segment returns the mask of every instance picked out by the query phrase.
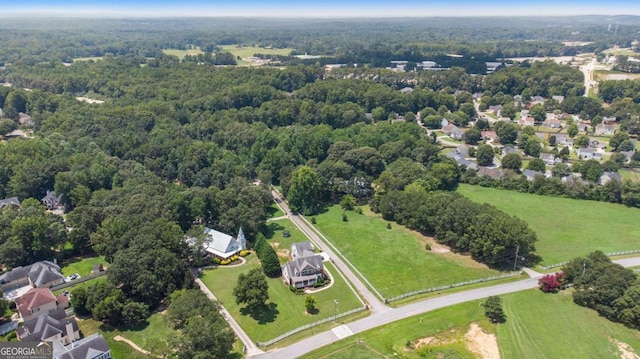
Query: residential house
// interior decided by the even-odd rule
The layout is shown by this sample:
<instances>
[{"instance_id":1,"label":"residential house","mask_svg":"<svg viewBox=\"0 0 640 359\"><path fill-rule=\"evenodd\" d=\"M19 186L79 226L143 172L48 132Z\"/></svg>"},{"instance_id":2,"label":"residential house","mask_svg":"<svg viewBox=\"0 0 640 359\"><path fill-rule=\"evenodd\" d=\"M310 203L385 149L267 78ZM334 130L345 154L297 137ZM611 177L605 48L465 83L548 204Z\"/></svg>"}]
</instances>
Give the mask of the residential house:
<instances>
[{"instance_id":1,"label":"residential house","mask_svg":"<svg viewBox=\"0 0 640 359\"><path fill-rule=\"evenodd\" d=\"M409 94L413 92L413 88L409 87L405 87L401 89L400 92L404 94Z\"/></svg>"},{"instance_id":2,"label":"residential house","mask_svg":"<svg viewBox=\"0 0 640 359\"><path fill-rule=\"evenodd\" d=\"M561 128L561 126L562 122L556 118L555 117L553 118L549 118L545 120L542 124L542 125L553 129L557 129Z\"/></svg>"},{"instance_id":3,"label":"residential house","mask_svg":"<svg viewBox=\"0 0 640 359\"><path fill-rule=\"evenodd\" d=\"M564 96L552 96L552 99L558 102L558 103L562 103L564 100Z\"/></svg>"},{"instance_id":4,"label":"residential house","mask_svg":"<svg viewBox=\"0 0 640 359\"><path fill-rule=\"evenodd\" d=\"M465 144L459 146L452 151L447 154L448 157L453 157L453 155L457 154L461 156L463 158L468 158L469 156L469 151L472 146Z\"/></svg>"},{"instance_id":5,"label":"residential house","mask_svg":"<svg viewBox=\"0 0 640 359\"><path fill-rule=\"evenodd\" d=\"M590 147L588 148L579 148L577 152L579 159L590 160L590 159L601 160L602 158L602 153L596 151L592 148Z\"/></svg>"},{"instance_id":6,"label":"residential house","mask_svg":"<svg viewBox=\"0 0 640 359\"><path fill-rule=\"evenodd\" d=\"M511 146L505 146L502 150L502 157L506 156L506 155L511 153L515 153L521 156L522 155L521 151Z\"/></svg>"},{"instance_id":7,"label":"residential house","mask_svg":"<svg viewBox=\"0 0 640 359\"><path fill-rule=\"evenodd\" d=\"M101 334L97 333L64 346L59 343L54 342L53 347L53 359L113 359L113 356L111 355L110 348L104 338Z\"/></svg>"},{"instance_id":8,"label":"residential house","mask_svg":"<svg viewBox=\"0 0 640 359\"><path fill-rule=\"evenodd\" d=\"M62 195L56 195L54 191L51 191L47 190L46 193L45 197L41 199L42 204L48 209L51 210L64 210L64 205L62 201Z\"/></svg>"},{"instance_id":9,"label":"residential house","mask_svg":"<svg viewBox=\"0 0 640 359\"><path fill-rule=\"evenodd\" d=\"M560 159L556 159L555 155L550 153L540 153L539 158L543 160L544 161L546 165L554 165L558 163Z\"/></svg>"},{"instance_id":10,"label":"residential house","mask_svg":"<svg viewBox=\"0 0 640 359\"><path fill-rule=\"evenodd\" d=\"M616 129L614 124L609 124L604 122L597 125L596 125L594 134L599 135L613 135Z\"/></svg>"},{"instance_id":11,"label":"residential house","mask_svg":"<svg viewBox=\"0 0 640 359\"><path fill-rule=\"evenodd\" d=\"M478 166L477 163L467 159L461 155L455 153L455 152L451 152L447 154L447 157L454 159L460 166L464 166L468 169L478 170Z\"/></svg>"},{"instance_id":12,"label":"residential house","mask_svg":"<svg viewBox=\"0 0 640 359\"><path fill-rule=\"evenodd\" d=\"M442 118L441 122L440 125L441 123L441 128L442 128L446 127L449 123L449 122L446 118Z\"/></svg>"},{"instance_id":13,"label":"residential house","mask_svg":"<svg viewBox=\"0 0 640 359\"><path fill-rule=\"evenodd\" d=\"M293 259L311 256L315 255L314 254L314 249L310 241L303 241L305 242L301 242L293 243L291 247L291 255Z\"/></svg>"},{"instance_id":14,"label":"residential house","mask_svg":"<svg viewBox=\"0 0 640 359\"><path fill-rule=\"evenodd\" d=\"M221 232L205 227L204 232L206 237L203 243L203 246L206 252L220 259L227 259L243 250L246 250L246 239L241 227L236 238ZM192 238L186 241L190 244L194 244L196 239Z\"/></svg>"},{"instance_id":15,"label":"residential house","mask_svg":"<svg viewBox=\"0 0 640 359\"><path fill-rule=\"evenodd\" d=\"M21 209L20 208L21 204L17 197L13 197L9 198L0 200L0 209L7 208Z\"/></svg>"},{"instance_id":16,"label":"residential house","mask_svg":"<svg viewBox=\"0 0 640 359\"><path fill-rule=\"evenodd\" d=\"M544 173L527 169L523 171L523 174L529 182L534 180L536 176L540 176L544 177L545 175Z\"/></svg>"},{"instance_id":17,"label":"residential house","mask_svg":"<svg viewBox=\"0 0 640 359\"><path fill-rule=\"evenodd\" d=\"M54 311L67 308L69 304L68 298L64 295L54 296L49 288L31 288L23 295L15 299L16 307L20 316L25 322Z\"/></svg>"},{"instance_id":18,"label":"residential house","mask_svg":"<svg viewBox=\"0 0 640 359\"><path fill-rule=\"evenodd\" d=\"M34 124L33 120L32 120L31 116L21 112L19 112L19 117L18 121L21 126L33 126Z\"/></svg>"},{"instance_id":19,"label":"residential house","mask_svg":"<svg viewBox=\"0 0 640 359\"><path fill-rule=\"evenodd\" d=\"M505 171L496 168L482 167L480 167L478 171L478 176L482 176L487 177L494 179L499 179L503 176L504 172Z\"/></svg>"},{"instance_id":20,"label":"residential house","mask_svg":"<svg viewBox=\"0 0 640 359\"><path fill-rule=\"evenodd\" d=\"M67 318L65 310L56 310L25 322L24 326L18 327L16 331L18 340L23 341L35 341L40 342L44 341L53 342L58 342L64 345L70 344L72 342L80 339L80 333L75 317Z\"/></svg>"},{"instance_id":21,"label":"residential house","mask_svg":"<svg viewBox=\"0 0 640 359\"><path fill-rule=\"evenodd\" d=\"M544 132L535 132L535 134L540 140L545 141L547 139L548 133Z\"/></svg>"},{"instance_id":22,"label":"residential house","mask_svg":"<svg viewBox=\"0 0 640 359\"><path fill-rule=\"evenodd\" d=\"M49 288L64 283L64 278L58 265L49 261L40 261L27 266L14 268L10 271L0 275L0 283L4 289L12 288L16 288L29 285L35 288Z\"/></svg>"},{"instance_id":23,"label":"residential house","mask_svg":"<svg viewBox=\"0 0 640 359\"><path fill-rule=\"evenodd\" d=\"M573 139L568 136L569 135L561 134L556 134L556 146L560 146L573 147L574 143Z\"/></svg>"},{"instance_id":24,"label":"residential house","mask_svg":"<svg viewBox=\"0 0 640 359\"><path fill-rule=\"evenodd\" d=\"M523 117L518 120L518 125L525 127L528 126L534 126L535 124L535 119L532 117Z\"/></svg>"},{"instance_id":25,"label":"residential house","mask_svg":"<svg viewBox=\"0 0 640 359\"><path fill-rule=\"evenodd\" d=\"M502 109L502 105L493 105L488 107L488 111L494 113L494 114L498 114L501 110Z\"/></svg>"},{"instance_id":26,"label":"residential house","mask_svg":"<svg viewBox=\"0 0 640 359\"><path fill-rule=\"evenodd\" d=\"M458 128L458 127L452 124L447 125L441 129L442 132L446 134L453 139L458 140L462 140L464 133L463 131Z\"/></svg>"},{"instance_id":27,"label":"residential house","mask_svg":"<svg viewBox=\"0 0 640 359\"><path fill-rule=\"evenodd\" d=\"M601 176L597 184L604 185L611 181L615 181L621 184L622 180L622 179L621 175L617 172L604 172Z\"/></svg>"},{"instance_id":28,"label":"residential house","mask_svg":"<svg viewBox=\"0 0 640 359\"><path fill-rule=\"evenodd\" d=\"M537 103L544 104L545 100L545 98L541 96L531 96L530 98L533 106L534 103Z\"/></svg>"},{"instance_id":29,"label":"residential house","mask_svg":"<svg viewBox=\"0 0 640 359\"><path fill-rule=\"evenodd\" d=\"M285 284L289 286L293 286L297 288L302 288L312 286L320 279L325 276L322 256L313 253L313 248L310 242L293 243L291 251L293 260L282 266L282 277Z\"/></svg>"},{"instance_id":30,"label":"residential house","mask_svg":"<svg viewBox=\"0 0 640 359\"><path fill-rule=\"evenodd\" d=\"M588 183L588 182L583 179L579 173L574 173L572 174L561 178L561 182L565 184L579 184L584 185Z\"/></svg>"},{"instance_id":31,"label":"residential house","mask_svg":"<svg viewBox=\"0 0 640 359\"><path fill-rule=\"evenodd\" d=\"M499 139L499 138L496 132L492 130L484 130L486 131L481 131L481 136L484 140L491 141L498 141Z\"/></svg>"},{"instance_id":32,"label":"residential house","mask_svg":"<svg viewBox=\"0 0 640 359\"><path fill-rule=\"evenodd\" d=\"M606 116L602 118L603 123L613 123L617 122L617 118L614 116L610 116L608 117Z\"/></svg>"},{"instance_id":33,"label":"residential house","mask_svg":"<svg viewBox=\"0 0 640 359\"><path fill-rule=\"evenodd\" d=\"M581 132L587 132L588 128L588 124L584 122L579 122L578 125L578 130Z\"/></svg>"}]
</instances>

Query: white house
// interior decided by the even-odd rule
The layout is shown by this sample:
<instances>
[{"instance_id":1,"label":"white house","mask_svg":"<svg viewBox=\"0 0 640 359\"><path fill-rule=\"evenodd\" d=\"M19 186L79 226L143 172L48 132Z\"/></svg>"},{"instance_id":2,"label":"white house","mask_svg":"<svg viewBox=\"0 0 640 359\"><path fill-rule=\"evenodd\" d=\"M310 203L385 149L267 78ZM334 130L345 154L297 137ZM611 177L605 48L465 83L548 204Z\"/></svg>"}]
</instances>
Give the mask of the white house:
<instances>
[{"instance_id":1,"label":"white house","mask_svg":"<svg viewBox=\"0 0 640 359\"><path fill-rule=\"evenodd\" d=\"M205 227L204 232L206 236L203 245L206 252L222 259L226 259L234 255L243 250L246 250L246 239L242 229L239 230L237 238L231 236L221 232Z\"/></svg>"}]
</instances>

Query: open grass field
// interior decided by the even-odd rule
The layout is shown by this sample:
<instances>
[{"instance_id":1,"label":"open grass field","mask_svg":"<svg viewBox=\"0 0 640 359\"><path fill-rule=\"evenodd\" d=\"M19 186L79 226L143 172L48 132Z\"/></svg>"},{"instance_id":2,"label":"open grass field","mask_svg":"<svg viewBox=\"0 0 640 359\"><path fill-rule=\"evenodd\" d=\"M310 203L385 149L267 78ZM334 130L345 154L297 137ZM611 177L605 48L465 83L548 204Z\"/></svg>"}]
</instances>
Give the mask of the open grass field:
<instances>
[{"instance_id":1,"label":"open grass field","mask_svg":"<svg viewBox=\"0 0 640 359\"><path fill-rule=\"evenodd\" d=\"M93 57L84 57L74 58L73 60L74 62L91 61L98 61L103 60L103 57L101 56L97 56Z\"/></svg>"},{"instance_id":2,"label":"open grass field","mask_svg":"<svg viewBox=\"0 0 640 359\"><path fill-rule=\"evenodd\" d=\"M479 322L482 328L494 329L484 317L484 311L477 301L461 304L402 320L358 334L312 352L302 357L307 359L344 358L378 358L380 354L388 358L394 357L409 358L425 358L414 351L406 347L407 341L414 341L448 331L464 328L472 322ZM459 353L447 356L438 356L445 353L433 353L427 358L469 358L468 353L464 349ZM446 351L451 352L451 348L442 348ZM361 353L371 356L357 356Z\"/></svg>"},{"instance_id":3,"label":"open grass field","mask_svg":"<svg viewBox=\"0 0 640 359\"><path fill-rule=\"evenodd\" d=\"M537 234L536 253L542 257L542 264L548 265L568 260L601 249L604 253L627 250L640 249L638 218L640 218L640 209L604 202L588 201L521 193L517 192L462 184L457 191L478 203L488 203L510 214L525 220Z\"/></svg>"},{"instance_id":4,"label":"open grass field","mask_svg":"<svg viewBox=\"0 0 640 359\"><path fill-rule=\"evenodd\" d=\"M176 56L181 59L182 59L187 55L196 55L201 54L203 53L199 47L194 48L196 49L188 49L184 50L176 49L164 49L162 50L164 54L169 55Z\"/></svg>"},{"instance_id":5,"label":"open grass field","mask_svg":"<svg viewBox=\"0 0 640 359\"><path fill-rule=\"evenodd\" d=\"M533 358L537 359L572 358L622 358L617 346L612 339L628 345L636 354L640 353L640 332L602 318L594 311L574 304L569 291L554 294L545 294L535 289L502 296L504 310L507 317L506 323L495 325L488 322L480 305L482 301L467 302L396 322L358 334L308 354L303 358L310 359L333 358L377 358L380 354L386 357L423 358L417 352L406 347L407 340L416 343L420 339L432 336L448 338L464 332L473 321L490 334L496 334L501 358ZM429 358L467 358L469 353L463 345L450 344L437 347L435 352L431 352ZM369 356L358 356L359 353L368 353ZM635 358L638 356L627 356L626 358Z\"/></svg>"},{"instance_id":6,"label":"open grass field","mask_svg":"<svg viewBox=\"0 0 640 359\"><path fill-rule=\"evenodd\" d=\"M640 177L637 172L636 170L619 170L619 174L622 176L623 180L626 179L628 179L632 181L633 182L638 182L640 181Z\"/></svg>"},{"instance_id":7,"label":"open grass field","mask_svg":"<svg viewBox=\"0 0 640 359\"><path fill-rule=\"evenodd\" d=\"M348 212L348 222L342 222L342 210L338 205L330 207L325 213L318 215L316 227L352 262L384 297L390 297L416 290L447 284L451 284L477 278L490 277L500 273L474 261L469 257L450 253L442 253L426 250L425 246L431 239L392 223L392 229L387 229L387 222L364 208L364 214L360 215L353 212Z\"/></svg>"},{"instance_id":8,"label":"open grass field","mask_svg":"<svg viewBox=\"0 0 640 359\"><path fill-rule=\"evenodd\" d=\"M280 49L270 48L264 48L251 46L237 45L223 45L222 48L225 51L231 52L235 57L239 56L244 59L245 58L254 56L254 54L259 54L282 55L289 55L293 49L289 48Z\"/></svg>"},{"instance_id":9,"label":"open grass field","mask_svg":"<svg viewBox=\"0 0 640 359\"><path fill-rule=\"evenodd\" d=\"M640 78L640 74L628 73L620 71L604 70L596 70L595 73L596 78L598 81L613 80L628 80L626 79L632 80Z\"/></svg>"},{"instance_id":10,"label":"open grass field","mask_svg":"<svg viewBox=\"0 0 640 359\"><path fill-rule=\"evenodd\" d=\"M332 275L334 279L333 286L325 290L313 294L317 302L318 313L312 314L307 314L304 305L305 295L293 294L280 278L268 278L269 292L268 309L260 315L254 315L243 310L244 305L237 305L232 293L240 273L248 273L251 269L260 267L259 260L255 254L251 254L247 258L247 263L240 267L211 269L203 271L202 280L254 341L267 341L298 327L334 316L334 300L339 300L338 311L343 312L356 308L362 305L355 295L330 263L325 262L325 267Z\"/></svg>"},{"instance_id":11,"label":"open grass field","mask_svg":"<svg viewBox=\"0 0 640 359\"><path fill-rule=\"evenodd\" d=\"M275 202L270 206L269 210L270 218L276 218L284 216L284 214L282 211Z\"/></svg>"},{"instance_id":12,"label":"open grass field","mask_svg":"<svg viewBox=\"0 0 640 359\"><path fill-rule=\"evenodd\" d=\"M101 264L104 266L108 266L103 256L96 256L94 257L77 257L68 259L61 263L61 271L64 276L69 276L76 273L80 274L83 277L91 274L92 267L97 264Z\"/></svg>"},{"instance_id":13,"label":"open grass field","mask_svg":"<svg viewBox=\"0 0 640 359\"><path fill-rule=\"evenodd\" d=\"M553 295L545 294L537 290L532 290L503 296L503 307L508 318L504 325L498 325L498 340L503 358L535 359L554 358L620 358L621 356L611 338L632 346L636 353L640 353L640 331L630 329L620 324L611 322L601 317L593 310L581 307L573 303L571 293L566 291Z\"/></svg>"}]
</instances>

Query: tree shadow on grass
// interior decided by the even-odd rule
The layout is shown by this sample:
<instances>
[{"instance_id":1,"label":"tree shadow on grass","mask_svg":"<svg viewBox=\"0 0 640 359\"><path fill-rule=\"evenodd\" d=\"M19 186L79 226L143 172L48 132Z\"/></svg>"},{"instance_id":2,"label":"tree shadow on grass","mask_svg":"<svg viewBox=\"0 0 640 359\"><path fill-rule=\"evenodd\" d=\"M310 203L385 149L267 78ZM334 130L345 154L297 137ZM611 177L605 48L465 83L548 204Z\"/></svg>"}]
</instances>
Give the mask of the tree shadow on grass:
<instances>
[{"instance_id":1,"label":"tree shadow on grass","mask_svg":"<svg viewBox=\"0 0 640 359\"><path fill-rule=\"evenodd\" d=\"M274 322L280 312L277 308L277 303L270 302L262 308L252 311L246 307L242 308L239 312L243 315L249 315L252 319L256 320L259 324L263 324L270 323Z\"/></svg>"},{"instance_id":2,"label":"tree shadow on grass","mask_svg":"<svg viewBox=\"0 0 640 359\"><path fill-rule=\"evenodd\" d=\"M281 231L285 229L285 227L277 223L273 222L269 222L265 227L265 229L263 233L267 239L272 239L275 235L276 231Z\"/></svg>"},{"instance_id":3,"label":"tree shadow on grass","mask_svg":"<svg viewBox=\"0 0 640 359\"><path fill-rule=\"evenodd\" d=\"M312 309L307 309L306 312L311 315L316 315L320 313L318 312L320 312L318 308L314 308Z\"/></svg>"}]
</instances>

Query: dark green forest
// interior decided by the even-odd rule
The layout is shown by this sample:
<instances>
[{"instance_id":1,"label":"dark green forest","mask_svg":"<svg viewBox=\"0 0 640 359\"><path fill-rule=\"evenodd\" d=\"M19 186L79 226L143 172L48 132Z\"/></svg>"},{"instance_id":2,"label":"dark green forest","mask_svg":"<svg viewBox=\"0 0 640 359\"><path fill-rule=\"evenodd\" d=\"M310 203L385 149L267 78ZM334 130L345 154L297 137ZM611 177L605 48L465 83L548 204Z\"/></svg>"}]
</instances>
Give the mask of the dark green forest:
<instances>
[{"instance_id":1,"label":"dark green forest","mask_svg":"<svg viewBox=\"0 0 640 359\"><path fill-rule=\"evenodd\" d=\"M199 46L215 52L218 45L242 43L294 48L296 53L330 54L337 61L384 66L393 57L416 61L452 51L480 61L509 56L570 54L577 50L563 46L559 40L596 41L591 50L629 42L637 29L635 18L619 18L620 32L607 33L605 18L582 19L558 18L552 30L541 26L545 21L536 18L524 25L505 18L498 22L461 19L458 27L449 27L443 19L358 21L324 20L313 22L259 20L248 27L241 19L197 20L167 19L78 21L40 20L8 20L0 23L0 83L12 84L0 87L0 136L17 129L33 132L33 138L4 138L0 145L0 198L19 197L22 210L0 209L0 262L6 269L40 260L92 253L102 254L109 263L108 282L92 287L73 305L99 319L112 318L114 325L133 325L143 320L175 291L194 287L189 267L199 262L201 253L185 244L185 235L196 233L205 225L232 234L242 228L251 242L262 235L272 202L269 185L279 186L295 210L310 215L348 195L397 222L435 236L437 240L494 267L504 267L517 246L523 256L535 257L535 235L526 223L487 205L477 205L452 192L460 181L492 185L443 155L440 147L415 120L418 113L427 122L444 119L463 127L476 118L472 94L480 93L483 106L513 102L513 95L565 96L565 112L594 116L618 115L633 130L640 110L636 83L603 84L603 99L585 99L581 72L549 61L503 68L483 78L464 66L441 72L396 73L378 68L346 68L327 73L321 63L294 60L283 68L221 67L213 61L183 61L163 54L161 49ZM628 183L614 193L588 188L574 196L640 206L640 186ZM560 196L558 181L531 184L514 176L507 185L519 190ZM48 189L63 195L65 218L46 211L38 203ZM103 60L62 64L83 56L99 56ZM30 115L34 124L19 124L21 113ZM77 100L76 95L104 101L93 104Z\"/></svg>"}]
</instances>

